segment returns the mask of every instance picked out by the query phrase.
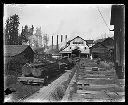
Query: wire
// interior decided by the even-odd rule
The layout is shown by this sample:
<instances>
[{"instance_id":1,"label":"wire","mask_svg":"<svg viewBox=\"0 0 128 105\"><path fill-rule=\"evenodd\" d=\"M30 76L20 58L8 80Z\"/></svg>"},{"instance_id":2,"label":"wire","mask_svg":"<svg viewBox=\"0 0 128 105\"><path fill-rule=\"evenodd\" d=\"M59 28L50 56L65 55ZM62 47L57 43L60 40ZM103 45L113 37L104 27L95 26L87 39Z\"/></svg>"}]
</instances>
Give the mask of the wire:
<instances>
[{"instance_id":1,"label":"wire","mask_svg":"<svg viewBox=\"0 0 128 105\"><path fill-rule=\"evenodd\" d=\"M98 7L97 7L100 14L105 24L109 30L110 33L110 30L103 16Z\"/></svg>"}]
</instances>

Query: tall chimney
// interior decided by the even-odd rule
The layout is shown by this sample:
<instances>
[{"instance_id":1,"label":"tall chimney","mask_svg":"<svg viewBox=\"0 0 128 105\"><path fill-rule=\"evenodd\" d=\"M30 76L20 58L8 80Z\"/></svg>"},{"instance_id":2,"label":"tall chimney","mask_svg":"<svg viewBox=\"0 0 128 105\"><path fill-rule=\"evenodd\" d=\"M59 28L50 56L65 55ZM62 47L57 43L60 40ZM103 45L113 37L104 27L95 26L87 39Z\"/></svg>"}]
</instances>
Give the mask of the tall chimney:
<instances>
[{"instance_id":1,"label":"tall chimney","mask_svg":"<svg viewBox=\"0 0 128 105\"><path fill-rule=\"evenodd\" d=\"M67 34L65 37L65 41L67 42Z\"/></svg>"},{"instance_id":2,"label":"tall chimney","mask_svg":"<svg viewBox=\"0 0 128 105\"><path fill-rule=\"evenodd\" d=\"M57 36L57 50L58 48L58 34Z\"/></svg>"},{"instance_id":3,"label":"tall chimney","mask_svg":"<svg viewBox=\"0 0 128 105\"><path fill-rule=\"evenodd\" d=\"M52 50L53 48L53 35L52 37Z\"/></svg>"},{"instance_id":4,"label":"tall chimney","mask_svg":"<svg viewBox=\"0 0 128 105\"><path fill-rule=\"evenodd\" d=\"M63 35L61 35L61 43L63 39Z\"/></svg>"}]
</instances>

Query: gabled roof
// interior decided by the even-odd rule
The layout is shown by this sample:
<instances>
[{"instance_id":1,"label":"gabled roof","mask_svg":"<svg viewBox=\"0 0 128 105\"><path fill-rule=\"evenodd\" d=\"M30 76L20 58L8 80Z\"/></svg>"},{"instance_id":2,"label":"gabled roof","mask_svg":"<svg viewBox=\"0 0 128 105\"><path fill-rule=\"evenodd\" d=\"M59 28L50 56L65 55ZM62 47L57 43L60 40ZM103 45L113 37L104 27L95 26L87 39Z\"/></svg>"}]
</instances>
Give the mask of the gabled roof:
<instances>
[{"instance_id":1,"label":"gabled roof","mask_svg":"<svg viewBox=\"0 0 128 105\"><path fill-rule=\"evenodd\" d=\"M114 43L114 39L113 39L109 37L107 38L102 42L107 44L107 42L112 42L109 44L113 44Z\"/></svg>"},{"instance_id":2,"label":"gabled roof","mask_svg":"<svg viewBox=\"0 0 128 105\"><path fill-rule=\"evenodd\" d=\"M73 39L68 41L67 43L69 43L75 39L78 38L80 38L85 41L89 44L93 44L93 41L95 40L85 40L79 36L78 36L74 38Z\"/></svg>"},{"instance_id":3,"label":"gabled roof","mask_svg":"<svg viewBox=\"0 0 128 105\"><path fill-rule=\"evenodd\" d=\"M104 48L108 48L100 42L97 43L91 47L90 48L90 49L99 47L99 45L103 46Z\"/></svg>"},{"instance_id":4,"label":"gabled roof","mask_svg":"<svg viewBox=\"0 0 128 105\"><path fill-rule=\"evenodd\" d=\"M114 37L109 37L107 38L101 39L101 41L98 41L94 46L98 45L96 44L101 44L101 45L110 49L113 49L114 47Z\"/></svg>"},{"instance_id":5,"label":"gabled roof","mask_svg":"<svg viewBox=\"0 0 128 105\"><path fill-rule=\"evenodd\" d=\"M29 45L4 45L4 56L14 56L19 54L23 52L26 48L30 47L31 48Z\"/></svg>"},{"instance_id":6,"label":"gabled roof","mask_svg":"<svg viewBox=\"0 0 128 105\"><path fill-rule=\"evenodd\" d=\"M111 38L107 38L101 43L107 47L114 47L114 40Z\"/></svg>"},{"instance_id":7,"label":"gabled roof","mask_svg":"<svg viewBox=\"0 0 128 105\"><path fill-rule=\"evenodd\" d=\"M68 47L69 45L70 44L65 44L67 45L63 48L59 50L61 51Z\"/></svg>"},{"instance_id":8,"label":"gabled roof","mask_svg":"<svg viewBox=\"0 0 128 105\"><path fill-rule=\"evenodd\" d=\"M68 47L70 44L69 43L75 39L78 38L80 38L88 43L87 45L89 48L88 44L93 44L93 41L95 40L85 40L82 38L78 36L76 37L71 40L70 39L67 43L69 44L65 44L67 45L59 51L61 51Z\"/></svg>"}]
</instances>

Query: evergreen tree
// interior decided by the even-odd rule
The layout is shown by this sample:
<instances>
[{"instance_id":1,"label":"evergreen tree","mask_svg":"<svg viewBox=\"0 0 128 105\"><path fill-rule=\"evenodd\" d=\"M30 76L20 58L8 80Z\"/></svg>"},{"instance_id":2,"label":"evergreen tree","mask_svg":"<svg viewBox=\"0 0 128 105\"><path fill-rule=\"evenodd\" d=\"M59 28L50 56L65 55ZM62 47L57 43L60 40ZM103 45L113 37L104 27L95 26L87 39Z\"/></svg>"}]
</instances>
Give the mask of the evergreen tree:
<instances>
[{"instance_id":1,"label":"evergreen tree","mask_svg":"<svg viewBox=\"0 0 128 105\"><path fill-rule=\"evenodd\" d=\"M23 43L26 42L24 43L28 42L27 36L28 32L28 26L26 24L24 29L22 26L22 30L20 38L20 43Z\"/></svg>"},{"instance_id":2,"label":"evergreen tree","mask_svg":"<svg viewBox=\"0 0 128 105\"><path fill-rule=\"evenodd\" d=\"M18 38L19 45L22 45L21 35L19 35Z\"/></svg>"},{"instance_id":3,"label":"evergreen tree","mask_svg":"<svg viewBox=\"0 0 128 105\"><path fill-rule=\"evenodd\" d=\"M32 24L32 27L30 28L29 29L27 25L25 25L24 29L22 26L22 31L20 37L20 43L27 43L29 40L29 44L30 44L30 40L29 37L33 35L34 28Z\"/></svg>"},{"instance_id":4,"label":"evergreen tree","mask_svg":"<svg viewBox=\"0 0 128 105\"><path fill-rule=\"evenodd\" d=\"M6 21L5 34L4 32L5 38L5 45L10 45L10 40L9 29L10 31L9 26L9 17Z\"/></svg>"},{"instance_id":5,"label":"evergreen tree","mask_svg":"<svg viewBox=\"0 0 128 105\"><path fill-rule=\"evenodd\" d=\"M20 23L19 22L19 16L15 14L15 15L9 17L6 21L5 34L5 44L8 45L18 45L18 28Z\"/></svg>"},{"instance_id":6,"label":"evergreen tree","mask_svg":"<svg viewBox=\"0 0 128 105\"><path fill-rule=\"evenodd\" d=\"M34 27L33 24L29 31L31 37L32 34L33 36L34 28Z\"/></svg>"}]
</instances>

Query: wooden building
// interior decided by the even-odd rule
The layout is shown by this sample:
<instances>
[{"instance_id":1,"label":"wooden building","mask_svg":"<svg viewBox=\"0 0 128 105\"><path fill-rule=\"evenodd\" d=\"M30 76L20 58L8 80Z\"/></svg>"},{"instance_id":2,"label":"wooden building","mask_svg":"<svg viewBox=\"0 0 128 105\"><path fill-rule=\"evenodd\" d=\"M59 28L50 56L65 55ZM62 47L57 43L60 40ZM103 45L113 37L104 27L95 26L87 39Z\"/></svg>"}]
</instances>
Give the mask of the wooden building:
<instances>
[{"instance_id":1,"label":"wooden building","mask_svg":"<svg viewBox=\"0 0 128 105\"><path fill-rule=\"evenodd\" d=\"M104 59L105 54L108 52L108 48L100 42L99 42L94 45L95 46L90 47L90 53L93 59L94 58L95 59L96 58L100 58Z\"/></svg>"},{"instance_id":2,"label":"wooden building","mask_svg":"<svg viewBox=\"0 0 128 105\"><path fill-rule=\"evenodd\" d=\"M92 58L100 58L107 61L113 61L113 54L114 44L114 40L113 39L108 37L108 38L105 39L101 42L97 42L94 46L90 47L90 52L92 56Z\"/></svg>"},{"instance_id":3,"label":"wooden building","mask_svg":"<svg viewBox=\"0 0 128 105\"><path fill-rule=\"evenodd\" d=\"M20 71L20 68L26 63L28 63L33 62L34 58L34 52L30 46L28 45L5 45L4 48L4 62L5 70L9 71L8 70L16 71L16 70Z\"/></svg>"},{"instance_id":4,"label":"wooden building","mask_svg":"<svg viewBox=\"0 0 128 105\"><path fill-rule=\"evenodd\" d=\"M114 49L114 39L109 37L108 38L104 38L106 39L101 42L101 43L109 49Z\"/></svg>"},{"instance_id":5,"label":"wooden building","mask_svg":"<svg viewBox=\"0 0 128 105\"><path fill-rule=\"evenodd\" d=\"M123 5L112 5L111 12L111 20L110 25L114 25L114 59L116 72L118 76L118 78L124 78L124 74L125 60L125 50L124 52L125 48L125 6Z\"/></svg>"},{"instance_id":6,"label":"wooden building","mask_svg":"<svg viewBox=\"0 0 128 105\"><path fill-rule=\"evenodd\" d=\"M79 57L89 57L87 58L91 57L88 55L90 55L90 51L89 47L92 46L93 42L93 40L89 41L90 40L85 40L78 36L73 39L68 41L66 47L60 50L62 51L58 52L63 56L61 57L66 56L71 57L72 51L74 51L76 49L80 51Z\"/></svg>"}]
</instances>

